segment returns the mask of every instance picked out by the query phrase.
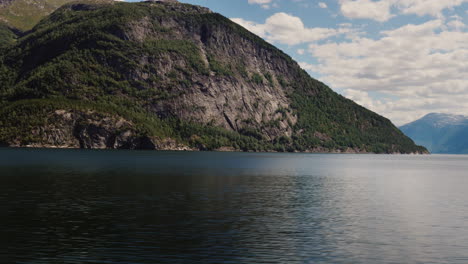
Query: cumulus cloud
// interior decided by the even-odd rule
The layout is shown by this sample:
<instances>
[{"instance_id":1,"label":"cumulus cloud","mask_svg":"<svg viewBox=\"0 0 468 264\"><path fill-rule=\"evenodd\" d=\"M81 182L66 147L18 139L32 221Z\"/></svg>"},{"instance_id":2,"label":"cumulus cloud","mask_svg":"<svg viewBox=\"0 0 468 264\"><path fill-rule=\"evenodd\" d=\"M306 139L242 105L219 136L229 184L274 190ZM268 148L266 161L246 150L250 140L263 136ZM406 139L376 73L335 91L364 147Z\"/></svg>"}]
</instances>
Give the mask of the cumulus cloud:
<instances>
[{"instance_id":1,"label":"cumulus cloud","mask_svg":"<svg viewBox=\"0 0 468 264\"><path fill-rule=\"evenodd\" d=\"M388 1L381 1L375 2L371 0L354 0L356 1L340 0L340 8L341 12L345 17L352 18L367 19L371 19L382 22L389 20L393 16L390 11L391 3Z\"/></svg>"},{"instance_id":2,"label":"cumulus cloud","mask_svg":"<svg viewBox=\"0 0 468 264\"><path fill-rule=\"evenodd\" d=\"M290 45L297 45L297 44L314 42L320 40L326 39L339 34L344 34L350 32L350 30L345 28L338 29L326 28L310 28L306 27L300 18L281 12L275 14L268 18L266 20L264 24L245 20L241 18L234 18L231 20L271 42Z\"/></svg>"},{"instance_id":3,"label":"cumulus cloud","mask_svg":"<svg viewBox=\"0 0 468 264\"><path fill-rule=\"evenodd\" d=\"M324 9L328 8L327 4L323 2L319 2L318 5L319 7Z\"/></svg>"},{"instance_id":4,"label":"cumulus cloud","mask_svg":"<svg viewBox=\"0 0 468 264\"><path fill-rule=\"evenodd\" d=\"M352 19L370 19L382 22L386 21L398 14L412 14L420 16L429 15L435 17L442 17L442 11L446 9L451 9L464 3L468 3L468 0L381 0L377 1L369 0L339 0L341 14Z\"/></svg>"},{"instance_id":5,"label":"cumulus cloud","mask_svg":"<svg viewBox=\"0 0 468 264\"><path fill-rule=\"evenodd\" d=\"M248 3L251 4L268 4L272 2L272 0L248 0Z\"/></svg>"},{"instance_id":6,"label":"cumulus cloud","mask_svg":"<svg viewBox=\"0 0 468 264\"><path fill-rule=\"evenodd\" d=\"M311 71L315 71L317 67L315 65L304 62L298 62L298 63L302 69Z\"/></svg>"},{"instance_id":7,"label":"cumulus cloud","mask_svg":"<svg viewBox=\"0 0 468 264\"><path fill-rule=\"evenodd\" d=\"M261 6L262 8L267 9L271 8L272 6L275 7L276 5L277 4L273 3L273 0L248 0L248 3L251 4L257 4Z\"/></svg>"},{"instance_id":8,"label":"cumulus cloud","mask_svg":"<svg viewBox=\"0 0 468 264\"><path fill-rule=\"evenodd\" d=\"M461 31L467 28L467 27L463 22L461 17L457 15L453 15L455 16L451 16L449 21L447 24L448 27L452 29L457 31Z\"/></svg>"},{"instance_id":9,"label":"cumulus cloud","mask_svg":"<svg viewBox=\"0 0 468 264\"><path fill-rule=\"evenodd\" d=\"M446 22L440 19L435 19L425 23L414 25L406 25L392 30L382 31L379 38L375 39L363 37L357 37L341 43L310 44L309 51L320 63L316 65L301 64L304 68L321 74L324 81L336 88L340 88L344 91L344 95L379 113L384 114L399 124L411 121L419 116L429 112L437 111L463 114L468 114L468 47L468 32L462 31L466 26L462 21L457 19ZM374 99L368 95L376 92L380 94L379 100Z\"/></svg>"},{"instance_id":10,"label":"cumulus cloud","mask_svg":"<svg viewBox=\"0 0 468 264\"><path fill-rule=\"evenodd\" d=\"M456 7L464 3L468 3L468 0L398 0L400 1L391 0L394 1L396 6L400 9L402 13L407 14L415 14L420 16L429 15L435 16L439 16L443 10Z\"/></svg>"}]
</instances>

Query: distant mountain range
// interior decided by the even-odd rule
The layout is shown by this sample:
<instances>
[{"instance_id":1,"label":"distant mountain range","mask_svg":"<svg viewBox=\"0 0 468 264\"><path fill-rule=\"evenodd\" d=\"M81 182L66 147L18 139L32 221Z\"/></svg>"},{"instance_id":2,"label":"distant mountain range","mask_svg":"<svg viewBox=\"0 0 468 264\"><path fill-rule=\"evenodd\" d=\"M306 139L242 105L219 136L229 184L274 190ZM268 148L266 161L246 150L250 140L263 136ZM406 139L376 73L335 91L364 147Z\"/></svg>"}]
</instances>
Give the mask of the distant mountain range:
<instances>
[{"instance_id":1,"label":"distant mountain range","mask_svg":"<svg viewBox=\"0 0 468 264\"><path fill-rule=\"evenodd\" d=\"M431 113L418 120L401 127L400 128L404 133L415 141L419 145L423 145L430 151L433 153L446 154L468 154L468 116L435 113Z\"/></svg>"}]
</instances>

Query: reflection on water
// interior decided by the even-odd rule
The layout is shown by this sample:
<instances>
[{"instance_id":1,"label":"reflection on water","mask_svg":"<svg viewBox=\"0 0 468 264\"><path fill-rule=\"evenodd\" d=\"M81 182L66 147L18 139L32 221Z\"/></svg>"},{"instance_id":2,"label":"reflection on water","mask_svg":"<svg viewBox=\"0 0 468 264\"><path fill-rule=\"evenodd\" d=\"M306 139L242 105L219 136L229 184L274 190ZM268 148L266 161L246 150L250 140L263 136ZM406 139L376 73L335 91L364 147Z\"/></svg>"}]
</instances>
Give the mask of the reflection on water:
<instances>
[{"instance_id":1,"label":"reflection on water","mask_svg":"<svg viewBox=\"0 0 468 264\"><path fill-rule=\"evenodd\" d=\"M0 263L468 263L468 196L466 189L468 182L468 156L408 156L206 153L98 151L0 149Z\"/></svg>"}]
</instances>

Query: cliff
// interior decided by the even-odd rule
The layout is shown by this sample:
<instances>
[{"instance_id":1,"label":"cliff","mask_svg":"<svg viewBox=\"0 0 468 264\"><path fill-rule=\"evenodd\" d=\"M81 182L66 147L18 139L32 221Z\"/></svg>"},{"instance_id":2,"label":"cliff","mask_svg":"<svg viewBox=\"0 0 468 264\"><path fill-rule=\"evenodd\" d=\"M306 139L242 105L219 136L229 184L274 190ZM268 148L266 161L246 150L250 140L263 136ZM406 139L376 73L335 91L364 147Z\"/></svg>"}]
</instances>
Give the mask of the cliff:
<instances>
[{"instance_id":1,"label":"cliff","mask_svg":"<svg viewBox=\"0 0 468 264\"><path fill-rule=\"evenodd\" d=\"M418 147L388 120L335 93L324 84L312 78L287 55L228 19L205 8L171 1L153 1L138 3L104 2L95 3L83 2L65 5L47 17L3 52L0 68L0 98L3 102L0 111L0 141L7 145L97 148L194 149L208 150L223 149L251 151L298 151L404 153L425 152L424 147Z\"/></svg>"}]
</instances>

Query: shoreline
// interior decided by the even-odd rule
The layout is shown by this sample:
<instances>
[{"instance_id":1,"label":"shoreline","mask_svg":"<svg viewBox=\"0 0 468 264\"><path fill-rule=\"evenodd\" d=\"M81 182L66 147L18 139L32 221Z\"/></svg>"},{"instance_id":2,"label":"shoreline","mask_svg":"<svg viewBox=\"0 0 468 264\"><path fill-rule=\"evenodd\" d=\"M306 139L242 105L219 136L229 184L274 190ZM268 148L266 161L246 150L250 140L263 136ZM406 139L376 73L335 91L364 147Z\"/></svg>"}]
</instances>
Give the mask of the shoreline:
<instances>
[{"instance_id":1,"label":"shoreline","mask_svg":"<svg viewBox=\"0 0 468 264\"><path fill-rule=\"evenodd\" d=\"M311 150L302 151L295 151L291 152L287 151L282 152L273 150L269 151L246 151L238 150L231 148L227 147L223 147L219 149L209 150L205 150L186 147L165 148L155 149L136 149L114 148L82 148L71 146L40 145L11 146L5 145L0 145L0 149L40 149L61 150L59 149L68 150L78 150L109 151L113 150L117 151L121 150L128 151L140 151L181 152L216 152L225 153L229 152L246 153L286 153L309 154L331 154L354 155L432 155L432 153L423 153L419 152L403 153L399 152L387 153L378 153L363 151L357 151L354 149L347 149L345 152L339 149L329 150L323 148L319 148Z\"/></svg>"}]
</instances>

